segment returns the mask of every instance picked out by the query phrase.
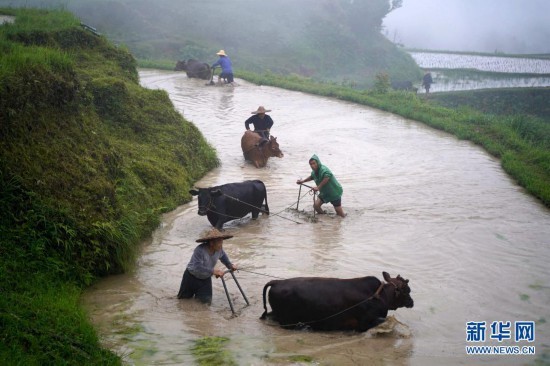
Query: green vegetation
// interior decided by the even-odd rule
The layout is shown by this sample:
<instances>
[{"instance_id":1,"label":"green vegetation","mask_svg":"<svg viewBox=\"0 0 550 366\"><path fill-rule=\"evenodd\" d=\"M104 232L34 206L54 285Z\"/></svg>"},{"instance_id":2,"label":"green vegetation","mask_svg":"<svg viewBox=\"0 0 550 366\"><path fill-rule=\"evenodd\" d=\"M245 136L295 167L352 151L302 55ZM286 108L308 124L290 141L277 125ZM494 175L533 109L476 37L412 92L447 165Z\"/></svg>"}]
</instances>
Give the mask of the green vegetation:
<instances>
[{"instance_id":1,"label":"green vegetation","mask_svg":"<svg viewBox=\"0 0 550 366\"><path fill-rule=\"evenodd\" d=\"M441 93L435 93L430 96L431 101L443 106L453 108L463 108L467 106L484 113L504 116L525 114L538 117L550 123L550 88L509 88L498 90L495 89L485 90L462 91Z\"/></svg>"},{"instance_id":2,"label":"green vegetation","mask_svg":"<svg viewBox=\"0 0 550 366\"><path fill-rule=\"evenodd\" d=\"M0 25L0 200L3 210L0 220L0 357L4 364L42 365L47 364L120 364L119 357L99 347L97 336L77 304L81 290L99 276L121 272L131 267L142 239L158 225L160 214L190 200L187 191L196 180L218 164L215 152L194 125L184 120L174 108L165 91L144 89L140 86L133 56L126 49L113 47L106 39L85 30L74 16L64 11L24 10L4 9L0 13L16 15L16 23Z\"/></svg>"},{"instance_id":3,"label":"green vegetation","mask_svg":"<svg viewBox=\"0 0 550 366\"><path fill-rule=\"evenodd\" d=\"M293 355L289 357L289 360L294 363L314 363L315 361L313 357L304 355Z\"/></svg>"},{"instance_id":4,"label":"green vegetation","mask_svg":"<svg viewBox=\"0 0 550 366\"><path fill-rule=\"evenodd\" d=\"M195 344L192 348L192 353L200 366L230 366L237 365L230 352L224 349L225 345L230 339L223 337L203 337L195 342Z\"/></svg>"}]
</instances>

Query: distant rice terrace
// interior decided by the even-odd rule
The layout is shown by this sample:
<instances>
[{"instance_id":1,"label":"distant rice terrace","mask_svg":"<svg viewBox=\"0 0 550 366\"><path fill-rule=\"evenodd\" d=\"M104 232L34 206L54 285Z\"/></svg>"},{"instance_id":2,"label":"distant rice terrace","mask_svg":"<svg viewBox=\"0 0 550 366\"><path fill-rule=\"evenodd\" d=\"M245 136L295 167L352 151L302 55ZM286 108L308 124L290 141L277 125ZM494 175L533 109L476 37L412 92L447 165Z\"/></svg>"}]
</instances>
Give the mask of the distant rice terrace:
<instances>
[{"instance_id":1,"label":"distant rice terrace","mask_svg":"<svg viewBox=\"0 0 550 366\"><path fill-rule=\"evenodd\" d=\"M550 74L550 59L495 56L443 53L421 52L408 52L422 69L473 69L481 71L504 73L548 74Z\"/></svg>"},{"instance_id":2,"label":"distant rice terrace","mask_svg":"<svg viewBox=\"0 0 550 366\"><path fill-rule=\"evenodd\" d=\"M539 56L528 57L508 56L498 56L474 54L439 52L408 51L409 53L421 68L431 71L434 78L434 83L431 88L431 92L438 92L482 89L505 88L541 87L550 87L550 58Z\"/></svg>"}]
</instances>

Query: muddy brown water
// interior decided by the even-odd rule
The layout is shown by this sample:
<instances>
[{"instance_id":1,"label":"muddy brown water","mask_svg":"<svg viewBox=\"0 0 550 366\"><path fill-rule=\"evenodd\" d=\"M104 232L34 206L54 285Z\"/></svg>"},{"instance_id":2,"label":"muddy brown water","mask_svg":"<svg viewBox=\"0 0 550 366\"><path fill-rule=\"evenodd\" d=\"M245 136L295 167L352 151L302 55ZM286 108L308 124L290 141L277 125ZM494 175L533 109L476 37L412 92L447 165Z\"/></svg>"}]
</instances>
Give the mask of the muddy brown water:
<instances>
[{"instance_id":1,"label":"muddy brown water","mask_svg":"<svg viewBox=\"0 0 550 366\"><path fill-rule=\"evenodd\" d=\"M236 236L223 244L232 261L245 270L235 273L251 304L247 307L234 282L228 278L227 285L238 316L233 317L220 279L214 281L214 297L212 307L176 298L181 276L199 237L210 225L205 217L198 216L196 199L163 216L162 223L145 245L134 272L110 277L93 286L81 299L104 343L131 364L195 364L190 348L203 336L229 337L227 348L238 365L300 364L300 356L309 356L319 365L357 365L526 364L548 351L550 310L550 212L503 173L498 161L474 145L398 116L363 106L271 87L253 85L239 79L236 88L205 86L205 81L189 79L182 73L142 69L140 73L142 86L167 90L177 110L196 125L219 154L221 165L196 184L197 188L258 178L266 184L271 215L254 220L249 217L226 224L226 231ZM303 276L358 277L368 275L380 277L383 270L409 279L415 306L389 313L400 323L388 333L311 332L286 330L258 319L263 311L262 288L270 279ZM312 197L306 194L295 211L299 188L294 181L309 174L308 158L316 152L344 186L343 206L348 216L341 220L330 205L324 206L329 213L312 222ZM275 122L271 134L277 137L285 157L270 159L266 168L257 169L243 160L240 144L245 119L260 105L266 106ZM486 342L466 342L466 322L486 322L488 330L493 321L536 321L535 343L490 340L487 330ZM467 356L465 347L471 345L524 345L537 347L535 356Z\"/></svg>"}]
</instances>

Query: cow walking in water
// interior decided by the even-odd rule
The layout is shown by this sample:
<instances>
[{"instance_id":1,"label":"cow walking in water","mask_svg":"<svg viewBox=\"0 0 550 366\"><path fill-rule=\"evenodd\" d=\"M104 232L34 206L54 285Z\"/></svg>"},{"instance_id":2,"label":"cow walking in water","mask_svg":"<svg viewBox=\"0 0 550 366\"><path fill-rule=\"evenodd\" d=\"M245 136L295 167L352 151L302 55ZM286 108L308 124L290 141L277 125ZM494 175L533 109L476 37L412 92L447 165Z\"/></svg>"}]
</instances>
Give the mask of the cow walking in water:
<instances>
[{"instance_id":1,"label":"cow walking in water","mask_svg":"<svg viewBox=\"0 0 550 366\"><path fill-rule=\"evenodd\" d=\"M244 217L251 212L253 220L258 218L260 212L269 215L269 209L267 201L267 193L266 188L263 182L259 180L250 180L237 183L230 183L214 187L193 189L188 192L192 195L198 197L198 213L201 217L206 215L211 225L221 230L226 222ZM265 199L265 207L262 206Z\"/></svg>"},{"instance_id":2,"label":"cow walking in water","mask_svg":"<svg viewBox=\"0 0 550 366\"><path fill-rule=\"evenodd\" d=\"M304 277L270 281L264 287L263 292L264 312L260 319L270 318L279 322L282 327L289 328L296 328L307 326L315 330L350 330L363 332L382 323L385 319L389 310L395 310L401 307L413 308L414 302L410 295L411 291L406 280L399 275L394 279L386 272L382 272L385 283L372 276L359 278L347 279L312 277ZM266 294L269 288L269 303L273 311L268 313L266 303Z\"/></svg>"},{"instance_id":3,"label":"cow walking in water","mask_svg":"<svg viewBox=\"0 0 550 366\"><path fill-rule=\"evenodd\" d=\"M271 157L275 157L282 158L284 155L280 149L276 137L270 136L268 141L261 143L262 137L253 131L247 130L241 138L241 146L245 160L251 161L255 166L256 168L265 167L270 156Z\"/></svg>"},{"instance_id":4,"label":"cow walking in water","mask_svg":"<svg viewBox=\"0 0 550 366\"><path fill-rule=\"evenodd\" d=\"M176 66L174 70L177 71L186 71L186 75L190 78L198 78L206 80L210 79L212 72L210 67L207 63L203 63L198 61L194 59L190 59L186 61L177 61Z\"/></svg>"}]
</instances>

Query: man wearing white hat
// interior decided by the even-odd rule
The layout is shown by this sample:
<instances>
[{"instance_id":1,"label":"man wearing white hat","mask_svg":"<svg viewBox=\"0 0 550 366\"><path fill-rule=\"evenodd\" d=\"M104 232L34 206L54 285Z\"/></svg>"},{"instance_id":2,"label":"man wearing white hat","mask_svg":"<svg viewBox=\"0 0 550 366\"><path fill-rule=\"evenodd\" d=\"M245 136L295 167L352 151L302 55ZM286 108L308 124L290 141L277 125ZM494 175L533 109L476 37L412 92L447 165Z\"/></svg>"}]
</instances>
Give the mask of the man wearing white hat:
<instances>
[{"instance_id":1,"label":"man wearing white hat","mask_svg":"<svg viewBox=\"0 0 550 366\"><path fill-rule=\"evenodd\" d=\"M266 112L270 112L272 110L266 110L264 106L259 106L257 110L250 112L254 115L250 117L245 121L245 126L246 130L250 130L250 124L254 124L254 131L262 137L260 144L264 142L269 140L270 130L274 123L272 119Z\"/></svg>"},{"instance_id":2,"label":"man wearing white hat","mask_svg":"<svg viewBox=\"0 0 550 366\"><path fill-rule=\"evenodd\" d=\"M216 66L220 66L222 70L221 74L219 75L219 79L225 79L227 83L232 84L234 79L231 60L229 58L226 54L224 50L221 50L216 53L219 57L218 61L214 63L211 67L213 70Z\"/></svg>"},{"instance_id":3,"label":"man wearing white hat","mask_svg":"<svg viewBox=\"0 0 550 366\"><path fill-rule=\"evenodd\" d=\"M229 239L233 237L232 235L226 235L214 228L207 233L195 241L201 243L196 247L184 273L181 283L179 292L177 296L180 299L196 298L203 303L210 304L212 299L212 276L221 277L224 275L224 270L215 267L218 259L229 269L233 271L237 270L237 266L231 263L229 258L223 249L223 243L224 239Z\"/></svg>"}]
</instances>

